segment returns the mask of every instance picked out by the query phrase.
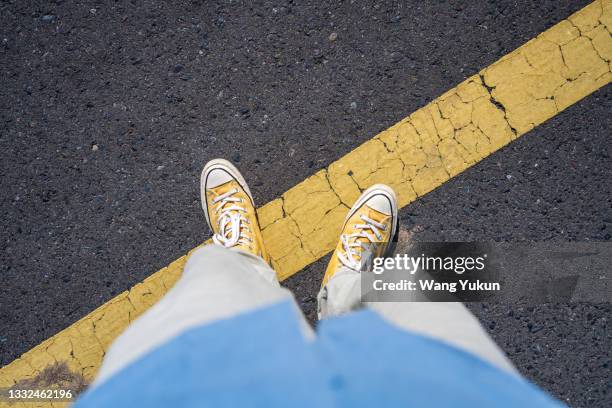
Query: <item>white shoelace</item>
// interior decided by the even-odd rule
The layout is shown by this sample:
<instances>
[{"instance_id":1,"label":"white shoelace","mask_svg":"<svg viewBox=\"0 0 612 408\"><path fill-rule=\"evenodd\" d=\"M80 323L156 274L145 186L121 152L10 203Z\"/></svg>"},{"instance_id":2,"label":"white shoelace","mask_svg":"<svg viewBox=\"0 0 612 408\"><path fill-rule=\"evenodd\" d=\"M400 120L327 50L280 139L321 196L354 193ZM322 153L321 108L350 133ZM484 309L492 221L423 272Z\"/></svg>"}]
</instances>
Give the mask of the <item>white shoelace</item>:
<instances>
[{"instance_id":1,"label":"white shoelace","mask_svg":"<svg viewBox=\"0 0 612 408\"><path fill-rule=\"evenodd\" d=\"M369 244L382 241L382 235L381 230L386 231L386 225L375 221L363 215L359 216L364 223L365 224L356 224L354 227L358 230L355 233L342 235L341 238L342 245L345 253L337 252L337 256L342 264L347 267L354 270L359 271L361 266L362 251L367 248ZM365 238L368 242L363 242L358 239ZM370 230L374 235L370 234L365 230Z\"/></svg>"},{"instance_id":2,"label":"white shoelace","mask_svg":"<svg viewBox=\"0 0 612 408\"><path fill-rule=\"evenodd\" d=\"M243 232L248 232L251 230L246 225L250 222L242 215L247 212L245 208L237 204L244 201L240 198L232 196L239 191L235 188L212 199L212 204L216 205L215 214L219 214L218 222L219 232L213 235L213 242L220 245L230 248L239 245L251 246L252 239L243 235Z\"/></svg>"}]
</instances>

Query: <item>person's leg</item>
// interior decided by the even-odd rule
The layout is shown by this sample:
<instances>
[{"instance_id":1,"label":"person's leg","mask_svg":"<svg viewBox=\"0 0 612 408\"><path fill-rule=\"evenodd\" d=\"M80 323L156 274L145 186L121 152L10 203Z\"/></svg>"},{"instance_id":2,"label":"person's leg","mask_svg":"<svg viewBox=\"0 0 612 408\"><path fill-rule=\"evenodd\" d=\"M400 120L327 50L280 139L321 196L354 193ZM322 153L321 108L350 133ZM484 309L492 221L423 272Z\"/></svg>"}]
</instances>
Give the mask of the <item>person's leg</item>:
<instances>
[{"instance_id":1,"label":"person's leg","mask_svg":"<svg viewBox=\"0 0 612 408\"><path fill-rule=\"evenodd\" d=\"M361 285L359 267L350 268L337 260L346 258L347 248L356 250L360 247L350 245L355 239L355 227L351 228L351 223L361 222L349 213L338 245L329 264L318 299L319 319L346 313L364 306L369 307L387 321L401 329L431 337L472 353L508 372L519 375L515 368L499 347L482 327L477 319L465 307L462 303L410 302L380 302L361 304ZM393 205L394 195L388 195L383 189L379 192L385 196L392 204L385 207L383 202L374 203L374 207L382 214L387 214L388 218L378 219L382 224L386 223L392 230L393 218L397 216L397 207ZM373 194L369 188L350 211L360 215L371 204L368 200ZM363 242L362 250L369 245L381 245L385 242ZM388 243L384 250L377 252L385 254L388 248ZM353 256L359 257L362 255L354 252Z\"/></svg>"},{"instance_id":2,"label":"person's leg","mask_svg":"<svg viewBox=\"0 0 612 408\"><path fill-rule=\"evenodd\" d=\"M353 310L366 306L370 308L391 324L402 329L434 338L472 353L506 371L514 374L518 374L517 370L499 347L483 328L477 319L462 303L456 302L377 302L361 304L361 285L359 273L348 270L338 271L338 276L333 278L329 282L319 293L319 317L323 318L347 313Z\"/></svg>"},{"instance_id":3,"label":"person's leg","mask_svg":"<svg viewBox=\"0 0 612 408\"><path fill-rule=\"evenodd\" d=\"M319 319L332 315L347 313L359 304L361 300L360 291L360 276L359 271L367 260L362 257L367 251L370 256L381 257L392 251L392 244L397 234L397 199L392 189L387 186L378 184L371 187L364 191L350 210L343 225L339 242L329 262L318 296L318 313Z\"/></svg>"},{"instance_id":4,"label":"person's leg","mask_svg":"<svg viewBox=\"0 0 612 408\"><path fill-rule=\"evenodd\" d=\"M474 315L461 302L378 302L366 304L384 319L399 328L434 338L469 352L509 373L520 375L512 363L501 349L489 335Z\"/></svg>"},{"instance_id":5,"label":"person's leg","mask_svg":"<svg viewBox=\"0 0 612 408\"><path fill-rule=\"evenodd\" d=\"M312 336L312 332L289 291L280 287L275 272L270 268L252 196L243 177L233 165L225 160L217 159L207 163L202 172L201 183L201 199L207 222L212 231L214 244L195 250L186 263L182 277L166 296L138 319L116 340L107 352L96 382L101 382L139 357L189 328L209 323L289 299L294 302L296 317L303 323L305 336Z\"/></svg>"},{"instance_id":6,"label":"person's leg","mask_svg":"<svg viewBox=\"0 0 612 408\"><path fill-rule=\"evenodd\" d=\"M229 249L216 245L209 245L195 251L187 261L182 277L170 291L156 304L128 327L115 341L106 353L103 364L96 379L96 383L100 383L143 355L186 330L289 299L294 302L293 296L287 289L281 288L276 278L276 273L262 260L250 254ZM303 322L305 336L312 336L311 332L296 303L295 308L297 318Z\"/></svg>"},{"instance_id":7,"label":"person's leg","mask_svg":"<svg viewBox=\"0 0 612 408\"><path fill-rule=\"evenodd\" d=\"M346 267L341 267L329 280L321 289L317 297L318 305L318 315L320 319L330 316L345 314L361 306L361 286L360 273Z\"/></svg>"},{"instance_id":8,"label":"person's leg","mask_svg":"<svg viewBox=\"0 0 612 408\"><path fill-rule=\"evenodd\" d=\"M319 293L319 314L320 318L343 314L365 306L369 307L387 321L399 328L434 338L472 353L504 370L518 375L517 370L499 347L483 328L477 319L462 303L456 302L377 302L361 304L361 285L359 273L346 269L342 269L336 273Z\"/></svg>"}]
</instances>

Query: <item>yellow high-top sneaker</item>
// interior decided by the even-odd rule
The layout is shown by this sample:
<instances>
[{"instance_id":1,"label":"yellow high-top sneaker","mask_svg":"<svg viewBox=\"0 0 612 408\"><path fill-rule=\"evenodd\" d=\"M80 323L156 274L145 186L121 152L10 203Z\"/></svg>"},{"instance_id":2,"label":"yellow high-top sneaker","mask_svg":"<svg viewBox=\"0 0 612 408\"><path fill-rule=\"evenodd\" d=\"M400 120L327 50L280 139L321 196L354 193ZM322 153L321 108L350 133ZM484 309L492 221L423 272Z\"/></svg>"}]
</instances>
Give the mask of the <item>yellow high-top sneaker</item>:
<instances>
[{"instance_id":1,"label":"yellow high-top sneaker","mask_svg":"<svg viewBox=\"0 0 612 408\"><path fill-rule=\"evenodd\" d=\"M214 234L212 239L216 244L231 248L239 249L260 257L269 264L269 258L265 249L258 221L255 207L251 193L244 179L238 170L228 161L221 159L216 159L206 163L201 176L201 201L208 225Z\"/></svg>"},{"instance_id":2,"label":"yellow high-top sneaker","mask_svg":"<svg viewBox=\"0 0 612 408\"><path fill-rule=\"evenodd\" d=\"M371 256L378 257L385 257L391 255L397 242L398 226L397 200L394 191L386 185L378 184L372 186L363 192L346 217L337 247L332 255L322 282L322 288L326 285L330 278L342 267L346 267L360 272L365 250L371 251Z\"/></svg>"}]
</instances>

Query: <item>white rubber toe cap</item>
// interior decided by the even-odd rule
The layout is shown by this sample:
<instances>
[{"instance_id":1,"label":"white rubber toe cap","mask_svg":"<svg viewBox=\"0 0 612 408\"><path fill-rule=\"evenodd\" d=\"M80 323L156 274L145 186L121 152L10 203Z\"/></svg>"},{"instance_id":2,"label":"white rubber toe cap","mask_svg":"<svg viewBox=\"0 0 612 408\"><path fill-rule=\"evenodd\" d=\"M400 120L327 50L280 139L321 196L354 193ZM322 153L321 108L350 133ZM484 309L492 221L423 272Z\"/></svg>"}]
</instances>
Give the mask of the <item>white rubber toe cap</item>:
<instances>
[{"instance_id":1,"label":"white rubber toe cap","mask_svg":"<svg viewBox=\"0 0 612 408\"><path fill-rule=\"evenodd\" d=\"M376 194L367 200L366 205L372 209L377 211L388 216L393 214L393 210L389 198L382 194Z\"/></svg>"},{"instance_id":2,"label":"white rubber toe cap","mask_svg":"<svg viewBox=\"0 0 612 408\"><path fill-rule=\"evenodd\" d=\"M231 174L224 170L219 168L211 170L208 174L206 178L206 184L205 188L214 188L221 185L226 183L232 180L233 178Z\"/></svg>"}]
</instances>

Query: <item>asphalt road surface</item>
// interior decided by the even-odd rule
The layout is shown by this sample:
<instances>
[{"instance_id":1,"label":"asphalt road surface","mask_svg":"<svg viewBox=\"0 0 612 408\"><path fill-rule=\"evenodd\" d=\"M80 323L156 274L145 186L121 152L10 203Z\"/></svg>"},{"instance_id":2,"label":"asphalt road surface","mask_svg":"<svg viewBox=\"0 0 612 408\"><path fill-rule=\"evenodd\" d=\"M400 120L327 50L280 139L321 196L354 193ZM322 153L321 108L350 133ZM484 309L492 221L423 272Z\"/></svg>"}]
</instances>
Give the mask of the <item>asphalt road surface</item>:
<instances>
[{"instance_id":1,"label":"asphalt road surface","mask_svg":"<svg viewBox=\"0 0 612 408\"><path fill-rule=\"evenodd\" d=\"M416 2L273 3L180 1L170 2L39 2L5 1L0 4L0 92L1 208L0 363L7 363L210 237L199 204L199 173L204 162L219 156L233 160L247 178L258 203L265 203L463 80L587 4L583 1L522 1ZM402 224L420 240L537 240L610 241L612 233L611 86L607 86L402 210ZM612 308L609 303L529 306L479 305L470 306L524 375L572 406L610 406L610 355L612 335L609 324ZM286 281L310 319L327 257Z\"/></svg>"}]
</instances>

